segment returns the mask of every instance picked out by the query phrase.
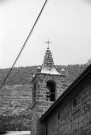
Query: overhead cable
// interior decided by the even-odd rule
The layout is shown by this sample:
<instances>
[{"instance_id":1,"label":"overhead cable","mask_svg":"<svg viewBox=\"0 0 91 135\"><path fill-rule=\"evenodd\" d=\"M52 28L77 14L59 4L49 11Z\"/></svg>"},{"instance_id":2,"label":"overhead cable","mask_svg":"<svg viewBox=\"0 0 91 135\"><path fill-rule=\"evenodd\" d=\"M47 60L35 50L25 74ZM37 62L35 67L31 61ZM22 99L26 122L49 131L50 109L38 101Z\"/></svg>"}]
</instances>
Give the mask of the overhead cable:
<instances>
[{"instance_id":1,"label":"overhead cable","mask_svg":"<svg viewBox=\"0 0 91 135\"><path fill-rule=\"evenodd\" d=\"M36 25L37 24L40 17L44 9L44 8L46 5L48 1L49 0L45 0L45 1L36 19L27 37L18 55L13 64L5 78L0 87L0 89L1 89L3 85L4 85L12 70L20 56L25 47L27 42L29 38L33 32Z\"/></svg>"}]
</instances>

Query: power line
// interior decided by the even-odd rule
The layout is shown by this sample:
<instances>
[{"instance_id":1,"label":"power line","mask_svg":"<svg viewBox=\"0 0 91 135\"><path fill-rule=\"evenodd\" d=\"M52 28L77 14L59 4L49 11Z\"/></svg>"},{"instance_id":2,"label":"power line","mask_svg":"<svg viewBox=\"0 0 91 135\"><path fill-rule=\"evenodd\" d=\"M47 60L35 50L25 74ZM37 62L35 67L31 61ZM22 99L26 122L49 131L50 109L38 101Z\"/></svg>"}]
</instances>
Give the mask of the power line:
<instances>
[{"instance_id":1,"label":"power line","mask_svg":"<svg viewBox=\"0 0 91 135\"><path fill-rule=\"evenodd\" d=\"M12 70L16 63L22 52L25 47L28 40L34 30L35 27L44 9L44 8L46 5L48 1L49 0L45 0L45 1L37 17L37 18L34 23L31 29L31 30L28 35L19 53L13 64L8 73L1 85L0 88L1 89L4 84L9 76Z\"/></svg>"}]
</instances>

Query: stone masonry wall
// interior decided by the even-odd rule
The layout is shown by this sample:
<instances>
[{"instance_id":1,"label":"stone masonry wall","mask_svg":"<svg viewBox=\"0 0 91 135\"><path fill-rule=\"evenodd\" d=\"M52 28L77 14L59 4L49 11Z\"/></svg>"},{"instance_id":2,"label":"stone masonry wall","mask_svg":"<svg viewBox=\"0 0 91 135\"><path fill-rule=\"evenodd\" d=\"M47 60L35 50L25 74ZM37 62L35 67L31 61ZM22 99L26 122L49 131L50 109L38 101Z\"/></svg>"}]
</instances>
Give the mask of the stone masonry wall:
<instances>
[{"instance_id":1,"label":"stone masonry wall","mask_svg":"<svg viewBox=\"0 0 91 135\"><path fill-rule=\"evenodd\" d=\"M46 87L47 81L51 80L55 82L56 84L56 93L55 91L56 99L63 93L63 91L69 86L65 85L67 84L66 79L66 77L65 76L53 75L40 74L36 79L36 100L38 104L38 108L37 112L39 113L39 117L41 117L41 115L45 113L50 106L52 105L53 101L47 101L46 97L46 93L48 90L47 85Z\"/></svg>"},{"instance_id":2,"label":"stone masonry wall","mask_svg":"<svg viewBox=\"0 0 91 135\"><path fill-rule=\"evenodd\" d=\"M41 74L37 74L37 75L33 83L34 87L33 88L33 92L32 96L33 100L32 115L31 129L32 135L45 135L45 125L41 125L39 121L39 119L47 110L52 104L53 103L52 101L48 101L46 98L46 93L48 90L46 84L47 86L47 81L51 80L55 82L56 86L56 93L55 91L56 99L57 99L67 87L66 82L66 77L64 76L55 75Z\"/></svg>"},{"instance_id":3,"label":"stone masonry wall","mask_svg":"<svg viewBox=\"0 0 91 135\"><path fill-rule=\"evenodd\" d=\"M56 108L51 114L52 115L48 117L47 124L47 135L91 135L91 74L90 74L82 80L74 89L73 87L73 91L68 94L63 100Z\"/></svg>"},{"instance_id":4,"label":"stone masonry wall","mask_svg":"<svg viewBox=\"0 0 91 135\"><path fill-rule=\"evenodd\" d=\"M45 135L46 132L45 125L41 124L39 120L39 117L37 111L37 106L35 104L32 109L32 113L31 124L31 131L32 135Z\"/></svg>"}]
</instances>

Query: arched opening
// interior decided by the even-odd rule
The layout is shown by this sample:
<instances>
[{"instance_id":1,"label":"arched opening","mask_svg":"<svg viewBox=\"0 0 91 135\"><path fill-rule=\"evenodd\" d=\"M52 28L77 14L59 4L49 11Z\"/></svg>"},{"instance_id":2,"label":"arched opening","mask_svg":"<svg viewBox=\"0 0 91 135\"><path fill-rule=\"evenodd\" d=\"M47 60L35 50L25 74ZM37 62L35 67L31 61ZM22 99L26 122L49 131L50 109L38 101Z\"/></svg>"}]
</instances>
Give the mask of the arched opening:
<instances>
[{"instance_id":1,"label":"arched opening","mask_svg":"<svg viewBox=\"0 0 91 135\"><path fill-rule=\"evenodd\" d=\"M47 87L49 91L47 93L47 97L46 95L47 99L49 99L51 101L55 101L55 95L56 85L54 81L47 81Z\"/></svg>"}]
</instances>

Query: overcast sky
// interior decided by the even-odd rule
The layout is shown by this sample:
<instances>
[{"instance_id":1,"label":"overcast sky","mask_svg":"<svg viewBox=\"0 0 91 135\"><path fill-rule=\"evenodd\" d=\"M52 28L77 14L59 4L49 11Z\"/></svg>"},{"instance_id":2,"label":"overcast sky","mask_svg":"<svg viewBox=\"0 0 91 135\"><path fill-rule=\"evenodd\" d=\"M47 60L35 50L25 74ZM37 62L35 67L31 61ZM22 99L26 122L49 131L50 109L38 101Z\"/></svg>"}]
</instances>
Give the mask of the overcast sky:
<instances>
[{"instance_id":1,"label":"overcast sky","mask_svg":"<svg viewBox=\"0 0 91 135\"><path fill-rule=\"evenodd\" d=\"M26 46L17 62L15 66L24 66L41 65L43 61L44 56L47 46L45 43L48 39L53 43L49 45L54 59L54 63L59 65L76 64L83 64L87 62L91 57L91 0L49 0L43 12L43 13L38 22L33 33L29 39L29 40ZM26 38L29 33L36 18L45 0L0 0L0 68L6 68L11 67L19 52Z\"/></svg>"}]
</instances>

